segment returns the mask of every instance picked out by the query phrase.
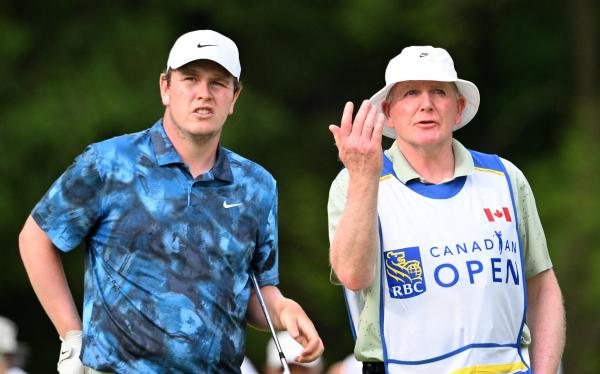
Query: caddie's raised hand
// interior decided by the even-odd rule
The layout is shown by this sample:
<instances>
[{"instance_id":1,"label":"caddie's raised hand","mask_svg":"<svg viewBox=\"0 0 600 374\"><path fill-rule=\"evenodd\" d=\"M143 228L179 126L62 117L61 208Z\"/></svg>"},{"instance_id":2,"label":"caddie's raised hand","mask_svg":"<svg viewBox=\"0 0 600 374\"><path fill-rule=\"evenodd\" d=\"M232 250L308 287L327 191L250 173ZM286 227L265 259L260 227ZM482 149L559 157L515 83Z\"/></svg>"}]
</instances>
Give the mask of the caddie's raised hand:
<instances>
[{"instance_id":1,"label":"caddie's raised hand","mask_svg":"<svg viewBox=\"0 0 600 374\"><path fill-rule=\"evenodd\" d=\"M340 126L330 125L329 129L333 134L340 159L348 171L350 175L360 175L370 177L379 176L383 164L382 155L382 147L381 142L384 120L383 114L377 114L377 108L371 104L369 100L362 101L362 103L354 119L352 118L354 106L352 102L346 103L341 120Z\"/></svg>"},{"instance_id":2,"label":"caddie's raised hand","mask_svg":"<svg viewBox=\"0 0 600 374\"><path fill-rule=\"evenodd\" d=\"M84 374L84 367L79 357L82 345L82 331L77 331L73 330L67 332L64 338L61 337L62 345L61 343L59 359L57 365L58 374Z\"/></svg>"}]
</instances>

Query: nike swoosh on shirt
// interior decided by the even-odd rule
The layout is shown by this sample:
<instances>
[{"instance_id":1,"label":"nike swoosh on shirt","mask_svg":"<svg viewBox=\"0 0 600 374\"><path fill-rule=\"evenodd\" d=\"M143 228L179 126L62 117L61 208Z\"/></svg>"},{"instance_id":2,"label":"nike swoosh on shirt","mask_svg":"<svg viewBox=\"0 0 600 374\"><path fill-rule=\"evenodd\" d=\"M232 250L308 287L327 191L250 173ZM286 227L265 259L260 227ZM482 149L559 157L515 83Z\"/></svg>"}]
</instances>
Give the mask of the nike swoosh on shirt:
<instances>
[{"instance_id":1,"label":"nike swoosh on shirt","mask_svg":"<svg viewBox=\"0 0 600 374\"><path fill-rule=\"evenodd\" d=\"M230 208L243 205L243 203L240 203L228 204L227 201L224 201L223 203L223 207L227 209Z\"/></svg>"}]
</instances>

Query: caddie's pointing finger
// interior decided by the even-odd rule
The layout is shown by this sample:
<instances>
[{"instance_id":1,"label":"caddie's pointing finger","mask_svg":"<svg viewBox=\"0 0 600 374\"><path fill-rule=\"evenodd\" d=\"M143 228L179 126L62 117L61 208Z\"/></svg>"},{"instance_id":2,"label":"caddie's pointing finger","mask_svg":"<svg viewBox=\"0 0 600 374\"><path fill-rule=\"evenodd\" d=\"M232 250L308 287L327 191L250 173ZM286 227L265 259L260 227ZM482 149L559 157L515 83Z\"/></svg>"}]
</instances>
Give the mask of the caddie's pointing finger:
<instances>
[{"instance_id":1,"label":"caddie's pointing finger","mask_svg":"<svg viewBox=\"0 0 600 374\"><path fill-rule=\"evenodd\" d=\"M340 123L341 135L345 137L349 136L352 130L353 125L352 124L352 120L354 105L352 102L347 102L344 108L342 115L341 121Z\"/></svg>"},{"instance_id":2,"label":"caddie's pointing finger","mask_svg":"<svg viewBox=\"0 0 600 374\"><path fill-rule=\"evenodd\" d=\"M334 124L330 124L328 128L331 132L333 134L336 146L341 153L344 146L344 139L347 138L351 131L352 127L352 119L353 107L354 107L352 102L346 102L341 119L340 126Z\"/></svg>"}]
</instances>

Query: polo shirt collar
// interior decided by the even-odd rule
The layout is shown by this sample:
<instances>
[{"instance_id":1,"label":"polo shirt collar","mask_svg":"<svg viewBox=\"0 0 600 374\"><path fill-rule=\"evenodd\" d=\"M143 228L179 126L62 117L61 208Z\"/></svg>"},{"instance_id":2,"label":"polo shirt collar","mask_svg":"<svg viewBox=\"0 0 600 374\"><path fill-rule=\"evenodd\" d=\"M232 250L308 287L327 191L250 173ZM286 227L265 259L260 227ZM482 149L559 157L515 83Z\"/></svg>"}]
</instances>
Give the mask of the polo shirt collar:
<instances>
[{"instance_id":1,"label":"polo shirt collar","mask_svg":"<svg viewBox=\"0 0 600 374\"><path fill-rule=\"evenodd\" d=\"M149 130L151 140L158 165L163 166L171 164L184 164L172 143L165 132L162 119L160 119ZM231 170L230 162L225 148L219 145L217 149L217 158L215 164L211 170L203 175L203 179L219 179L228 182L233 182L233 174Z\"/></svg>"},{"instance_id":2,"label":"polo shirt collar","mask_svg":"<svg viewBox=\"0 0 600 374\"><path fill-rule=\"evenodd\" d=\"M391 147L385 151L386 156L392 161L393 167L397 177L402 183L406 184L408 181L416 179L422 182L426 182L412 167L401 152L395 140ZM473 159L469 151L460 142L455 139L452 139L452 146L455 157L455 168L453 177L447 180L443 181L443 183L451 181L459 177L474 174L474 164Z\"/></svg>"},{"instance_id":3,"label":"polo shirt collar","mask_svg":"<svg viewBox=\"0 0 600 374\"><path fill-rule=\"evenodd\" d=\"M210 172L212 173L215 178L227 182L233 182L233 175L229 159L227 155L228 151L223 147L219 144L217 151L217 158L215 164Z\"/></svg>"},{"instance_id":4,"label":"polo shirt collar","mask_svg":"<svg viewBox=\"0 0 600 374\"><path fill-rule=\"evenodd\" d=\"M150 129L150 135L156 158L158 165L162 166L170 164L183 163L179 155L165 132L162 119L159 119Z\"/></svg>"}]
</instances>

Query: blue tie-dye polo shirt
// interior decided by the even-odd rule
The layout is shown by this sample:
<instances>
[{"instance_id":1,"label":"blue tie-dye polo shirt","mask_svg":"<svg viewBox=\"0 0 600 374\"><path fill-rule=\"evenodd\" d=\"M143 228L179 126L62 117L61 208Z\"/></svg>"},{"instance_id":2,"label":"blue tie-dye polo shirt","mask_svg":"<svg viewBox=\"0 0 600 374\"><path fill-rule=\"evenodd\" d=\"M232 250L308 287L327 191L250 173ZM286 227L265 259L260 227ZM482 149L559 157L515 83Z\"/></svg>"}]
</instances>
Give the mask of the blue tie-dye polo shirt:
<instances>
[{"instance_id":1,"label":"blue tie-dye polo shirt","mask_svg":"<svg viewBox=\"0 0 600 374\"><path fill-rule=\"evenodd\" d=\"M141 132L117 137L89 146L54 184L33 210L32 216L61 251L67 252L86 241L86 263L83 320L84 335L82 357L84 364L98 370L125 373L238 373L245 347L245 315L250 293L249 268L254 271L261 286L278 284L277 255L277 196L275 179L261 166L219 146L216 163L209 172L193 178L168 138L160 120L152 128Z\"/></svg>"}]
</instances>

